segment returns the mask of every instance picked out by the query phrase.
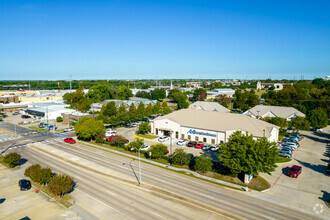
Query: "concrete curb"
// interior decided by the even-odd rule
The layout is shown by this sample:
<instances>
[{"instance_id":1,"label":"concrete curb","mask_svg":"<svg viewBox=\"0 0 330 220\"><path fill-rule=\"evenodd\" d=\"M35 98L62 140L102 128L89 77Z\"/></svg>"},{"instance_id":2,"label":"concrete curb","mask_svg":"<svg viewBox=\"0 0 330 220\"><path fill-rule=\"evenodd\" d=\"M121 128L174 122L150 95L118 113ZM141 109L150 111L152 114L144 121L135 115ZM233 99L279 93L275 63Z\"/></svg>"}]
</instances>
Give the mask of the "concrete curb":
<instances>
[{"instance_id":1,"label":"concrete curb","mask_svg":"<svg viewBox=\"0 0 330 220\"><path fill-rule=\"evenodd\" d=\"M238 185L209 177L205 176L193 171L181 168L178 168L167 165L150 160L148 160L144 158L140 158L141 161L168 169L175 171L179 171L184 172L187 174L191 174L198 178L213 182L217 183L230 187L234 188L241 191L244 186ZM118 151L110 149L96 145L89 143L77 140L77 142L78 142L101 149L118 154L135 159L140 159L136 156L135 156ZM256 190L252 190L250 191L254 191ZM260 191L255 191L258 192Z\"/></svg>"}]
</instances>

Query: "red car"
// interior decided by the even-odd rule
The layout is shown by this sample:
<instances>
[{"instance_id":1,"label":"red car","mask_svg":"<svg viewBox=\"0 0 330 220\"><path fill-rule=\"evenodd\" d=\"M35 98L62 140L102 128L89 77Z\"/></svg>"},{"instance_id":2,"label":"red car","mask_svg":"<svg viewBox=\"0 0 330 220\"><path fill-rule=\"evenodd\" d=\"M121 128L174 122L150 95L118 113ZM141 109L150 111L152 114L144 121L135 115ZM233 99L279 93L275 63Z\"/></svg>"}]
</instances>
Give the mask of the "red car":
<instances>
[{"instance_id":1,"label":"red car","mask_svg":"<svg viewBox=\"0 0 330 220\"><path fill-rule=\"evenodd\" d=\"M106 137L106 141L110 141L109 142L115 137L117 136L113 135L111 136L107 138Z\"/></svg>"},{"instance_id":2,"label":"red car","mask_svg":"<svg viewBox=\"0 0 330 220\"><path fill-rule=\"evenodd\" d=\"M197 143L195 146L195 148L198 148L200 149L205 145L201 143Z\"/></svg>"},{"instance_id":3,"label":"red car","mask_svg":"<svg viewBox=\"0 0 330 220\"><path fill-rule=\"evenodd\" d=\"M302 167L295 165L294 165L289 169L288 174L289 177L297 178L300 173L301 173L302 169Z\"/></svg>"},{"instance_id":4,"label":"red car","mask_svg":"<svg viewBox=\"0 0 330 220\"><path fill-rule=\"evenodd\" d=\"M72 144L77 142L72 138L68 137L70 138L66 138L65 137L64 142Z\"/></svg>"}]
</instances>

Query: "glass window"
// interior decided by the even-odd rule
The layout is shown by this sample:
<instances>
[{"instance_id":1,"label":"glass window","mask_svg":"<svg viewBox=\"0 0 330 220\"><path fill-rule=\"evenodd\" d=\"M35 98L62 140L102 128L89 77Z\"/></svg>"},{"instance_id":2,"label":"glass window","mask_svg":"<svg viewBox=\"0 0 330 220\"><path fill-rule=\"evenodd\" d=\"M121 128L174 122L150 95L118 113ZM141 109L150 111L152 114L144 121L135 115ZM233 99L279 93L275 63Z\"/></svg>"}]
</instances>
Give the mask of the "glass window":
<instances>
[{"instance_id":1,"label":"glass window","mask_svg":"<svg viewBox=\"0 0 330 220\"><path fill-rule=\"evenodd\" d=\"M195 141L198 141L199 139L197 135L195 138Z\"/></svg>"},{"instance_id":2,"label":"glass window","mask_svg":"<svg viewBox=\"0 0 330 220\"><path fill-rule=\"evenodd\" d=\"M188 135L188 139L190 140L191 139L191 135Z\"/></svg>"},{"instance_id":3,"label":"glass window","mask_svg":"<svg viewBox=\"0 0 330 220\"><path fill-rule=\"evenodd\" d=\"M212 144L215 144L215 139L213 139L211 140Z\"/></svg>"},{"instance_id":4,"label":"glass window","mask_svg":"<svg viewBox=\"0 0 330 220\"><path fill-rule=\"evenodd\" d=\"M203 138L203 142L207 142L207 138Z\"/></svg>"},{"instance_id":5,"label":"glass window","mask_svg":"<svg viewBox=\"0 0 330 220\"><path fill-rule=\"evenodd\" d=\"M183 135L182 133L181 138L184 139L185 137L184 133Z\"/></svg>"},{"instance_id":6,"label":"glass window","mask_svg":"<svg viewBox=\"0 0 330 220\"><path fill-rule=\"evenodd\" d=\"M158 135L158 128L156 128L156 135Z\"/></svg>"},{"instance_id":7,"label":"glass window","mask_svg":"<svg viewBox=\"0 0 330 220\"><path fill-rule=\"evenodd\" d=\"M179 135L178 131L177 133L176 131L176 137L178 140Z\"/></svg>"}]
</instances>

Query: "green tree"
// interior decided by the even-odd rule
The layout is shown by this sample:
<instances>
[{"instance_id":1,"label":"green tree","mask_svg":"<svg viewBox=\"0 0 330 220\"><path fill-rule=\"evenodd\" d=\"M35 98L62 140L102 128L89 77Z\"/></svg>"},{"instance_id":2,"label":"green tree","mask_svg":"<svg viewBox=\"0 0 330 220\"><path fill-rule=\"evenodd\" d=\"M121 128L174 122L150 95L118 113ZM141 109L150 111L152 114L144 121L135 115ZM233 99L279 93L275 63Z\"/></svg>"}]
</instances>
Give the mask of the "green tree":
<instances>
[{"instance_id":1,"label":"green tree","mask_svg":"<svg viewBox=\"0 0 330 220\"><path fill-rule=\"evenodd\" d=\"M152 111L154 115L155 114L160 114L161 113L161 109L160 102L157 102L153 107Z\"/></svg>"},{"instance_id":2,"label":"green tree","mask_svg":"<svg viewBox=\"0 0 330 220\"><path fill-rule=\"evenodd\" d=\"M137 138L136 137L135 141L132 142L128 144L128 149L133 150L139 150L139 149L144 147L145 146L144 141L143 139Z\"/></svg>"},{"instance_id":3,"label":"green tree","mask_svg":"<svg viewBox=\"0 0 330 220\"><path fill-rule=\"evenodd\" d=\"M117 144L118 147L123 145L129 142L128 141L128 140L122 136L120 135L116 135L116 136L112 138L111 142L115 144Z\"/></svg>"},{"instance_id":4,"label":"green tree","mask_svg":"<svg viewBox=\"0 0 330 220\"><path fill-rule=\"evenodd\" d=\"M196 101L205 101L206 97L207 97L207 93L205 89L201 88L197 88L199 89L195 89L193 95L193 100Z\"/></svg>"},{"instance_id":5,"label":"green tree","mask_svg":"<svg viewBox=\"0 0 330 220\"><path fill-rule=\"evenodd\" d=\"M130 89L123 85L122 85L118 87L117 92L117 98L121 100L128 100L129 98L133 96L132 91Z\"/></svg>"},{"instance_id":6,"label":"green tree","mask_svg":"<svg viewBox=\"0 0 330 220\"><path fill-rule=\"evenodd\" d=\"M41 168L39 172L39 179L38 183L43 184L50 182L52 177L52 170L49 168Z\"/></svg>"},{"instance_id":7,"label":"green tree","mask_svg":"<svg viewBox=\"0 0 330 220\"><path fill-rule=\"evenodd\" d=\"M116 103L113 101L112 101L108 103L107 104L102 106L101 111L100 113L104 115L109 117L112 116L116 116L117 112L117 110Z\"/></svg>"},{"instance_id":8,"label":"green tree","mask_svg":"<svg viewBox=\"0 0 330 220\"><path fill-rule=\"evenodd\" d=\"M234 96L233 94L234 100L234 108L236 109L240 109L243 111L245 111L257 105L258 103L258 97L255 93L254 90L241 92L243 91L240 90L236 90Z\"/></svg>"},{"instance_id":9,"label":"green tree","mask_svg":"<svg viewBox=\"0 0 330 220\"><path fill-rule=\"evenodd\" d=\"M3 160L7 165L8 163L8 166L12 168L16 166L16 164L20 161L21 157L21 155L15 152L11 152L13 153L10 153L4 156Z\"/></svg>"},{"instance_id":10,"label":"green tree","mask_svg":"<svg viewBox=\"0 0 330 220\"><path fill-rule=\"evenodd\" d=\"M196 171L200 171L204 173L204 172L208 171L211 171L212 169L212 164L213 166L212 159L212 158L205 155L200 156L195 158L195 163L194 168Z\"/></svg>"},{"instance_id":11,"label":"green tree","mask_svg":"<svg viewBox=\"0 0 330 220\"><path fill-rule=\"evenodd\" d=\"M311 111L307 114L307 118L310 123L312 127L317 128L317 129L326 127L328 124L328 119L327 114L325 110L321 108L318 108Z\"/></svg>"},{"instance_id":12,"label":"green tree","mask_svg":"<svg viewBox=\"0 0 330 220\"><path fill-rule=\"evenodd\" d=\"M78 139L87 140L95 140L95 137L101 133L105 133L105 127L102 121L100 120L96 120L93 118L87 118L87 117L80 120L80 121L75 127L75 132L78 138Z\"/></svg>"},{"instance_id":13,"label":"green tree","mask_svg":"<svg viewBox=\"0 0 330 220\"><path fill-rule=\"evenodd\" d=\"M175 150L171 158L171 163L173 164L182 165L180 166L187 165L189 164L191 158L190 157L183 149L179 149L179 148Z\"/></svg>"},{"instance_id":14,"label":"green tree","mask_svg":"<svg viewBox=\"0 0 330 220\"><path fill-rule=\"evenodd\" d=\"M140 118L140 120L144 118L146 116L145 113L145 106L143 102L140 102L137 109L137 116L139 120Z\"/></svg>"},{"instance_id":15,"label":"green tree","mask_svg":"<svg viewBox=\"0 0 330 220\"><path fill-rule=\"evenodd\" d=\"M267 117L263 119L265 121L278 126L282 128L284 128L288 126L288 125L287 121L283 118L277 117Z\"/></svg>"},{"instance_id":16,"label":"green tree","mask_svg":"<svg viewBox=\"0 0 330 220\"><path fill-rule=\"evenodd\" d=\"M189 106L189 102L187 101L188 99L186 95L181 91L176 89L175 89L170 92L169 97L171 99L177 103L177 109L181 109L188 108Z\"/></svg>"},{"instance_id":17,"label":"green tree","mask_svg":"<svg viewBox=\"0 0 330 220\"><path fill-rule=\"evenodd\" d=\"M168 150L167 146L163 144L155 144L157 145L152 145L150 150L147 152L151 152L151 158L156 159L158 159L162 157Z\"/></svg>"},{"instance_id":18,"label":"green tree","mask_svg":"<svg viewBox=\"0 0 330 220\"><path fill-rule=\"evenodd\" d=\"M291 127L293 127L299 130L309 130L310 128L310 124L304 117L300 117L298 116L296 117L291 119Z\"/></svg>"},{"instance_id":19,"label":"green tree","mask_svg":"<svg viewBox=\"0 0 330 220\"><path fill-rule=\"evenodd\" d=\"M223 162L223 164L229 168L234 175L236 175L242 172L256 175L260 172L264 172L270 174L277 167L275 163L278 156L277 153L276 143L274 142L270 143L266 138L261 138L257 140L253 140L253 135L243 135L241 131L235 131L230 137L228 142L221 145L221 154L218 159Z\"/></svg>"},{"instance_id":20,"label":"green tree","mask_svg":"<svg viewBox=\"0 0 330 220\"><path fill-rule=\"evenodd\" d=\"M145 110L146 117L147 116L151 116L153 113L153 105L150 103L149 103Z\"/></svg>"},{"instance_id":21,"label":"green tree","mask_svg":"<svg viewBox=\"0 0 330 220\"><path fill-rule=\"evenodd\" d=\"M56 122L63 122L63 118L60 116L59 115L56 119Z\"/></svg>"},{"instance_id":22,"label":"green tree","mask_svg":"<svg viewBox=\"0 0 330 220\"><path fill-rule=\"evenodd\" d=\"M135 103L132 103L129 109L128 116L129 116L129 120L132 121L136 121L138 118L137 110L134 104Z\"/></svg>"},{"instance_id":23,"label":"green tree","mask_svg":"<svg viewBox=\"0 0 330 220\"><path fill-rule=\"evenodd\" d=\"M56 196L62 196L73 188L74 185L73 180L70 176L61 174L56 174L58 175L55 175L47 186L50 191Z\"/></svg>"},{"instance_id":24,"label":"green tree","mask_svg":"<svg viewBox=\"0 0 330 220\"><path fill-rule=\"evenodd\" d=\"M40 172L41 168L40 164L35 164L30 166L25 170L24 175L31 178L31 180L35 182L39 182L40 180Z\"/></svg>"},{"instance_id":25,"label":"green tree","mask_svg":"<svg viewBox=\"0 0 330 220\"><path fill-rule=\"evenodd\" d=\"M151 94L149 92L143 91L138 91L135 96L138 97L142 98L151 99Z\"/></svg>"},{"instance_id":26,"label":"green tree","mask_svg":"<svg viewBox=\"0 0 330 220\"><path fill-rule=\"evenodd\" d=\"M116 91L108 85L106 84L97 84L91 87L86 95L88 99L95 103L96 102L101 102L105 100L114 99L117 97Z\"/></svg>"},{"instance_id":27,"label":"green tree","mask_svg":"<svg viewBox=\"0 0 330 220\"><path fill-rule=\"evenodd\" d=\"M93 102L86 97L82 88L78 88L74 93L67 93L63 95L63 99L64 103L69 104L71 108L73 108L79 111L84 112L88 111L90 108L90 106L92 103Z\"/></svg>"},{"instance_id":28,"label":"green tree","mask_svg":"<svg viewBox=\"0 0 330 220\"><path fill-rule=\"evenodd\" d=\"M151 131L151 125L150 127L149 123L145 122L141 124L140 123L138 130L138 132L143 134L148 133Z\"/></svg>"},{"instance_id":29,"label":"green tree","mask_svg":"<svg viewBox=\"0 0 330 220\"><path fill-rule=\"evenodd\" d=\"M162 104L161 111L161 113L165 115L166 114L168 114L172 112L172 109L169 107L168 106L166 101L165 100Z\"/></svg>"},{"instance_id":30,"label":"green tree","mask_svg":"<svg viewBox=\"0 0 330 220\"><path fill-rule=\"evenodd\" d=\"M155 88L157 89L151 90L150 95L152 100L161 100L166 98L166 91L163 89Z\"/></svg>"}]
</instances>

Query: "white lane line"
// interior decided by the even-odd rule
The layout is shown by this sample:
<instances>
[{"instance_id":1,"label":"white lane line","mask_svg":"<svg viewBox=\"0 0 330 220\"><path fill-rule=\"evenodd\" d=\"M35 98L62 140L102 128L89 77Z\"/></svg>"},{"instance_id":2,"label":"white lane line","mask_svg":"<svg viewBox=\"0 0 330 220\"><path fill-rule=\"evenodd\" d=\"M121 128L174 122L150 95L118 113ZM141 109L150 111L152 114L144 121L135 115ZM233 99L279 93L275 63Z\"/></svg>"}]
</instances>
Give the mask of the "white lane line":
<instances>
[{"instance_id":1,"label":"white lane line","mask_svg":"<svg viewBox=\"0 0 330 220\"><path fill-rule=\"evenodd\" d=\"M200 195L211 199L215 199L215 198L204 193L199 193Z\"/></svg>"},{"instance_id":2,"label":"white lane line","mask_svg":"<svg viewBox=\"0 0 330 220\"><path fill-rule=\"evenodd\" d=\"M156 213L151 211L151 213L161 218L165 218L164 217Z\"/></svg>"},{"instance_id":3,"label":"white lane line","mask_svg":"<svg viewBox=\"0 0 330 220\"><path fill-rule=\"evenodd\" d=\"M118 195L108 190L106 192L114 196L116 196Z\"/></svg>"},{"instance_id":4,"label":"white lane line","mask_svg":"<svg viewBox=\"0 0 330 220\"><path fill-rule=\"evenodd\" d=\"M104 205L123 215L130 219L135 219L123 213L109 205L99 200L84 192L78 189L74 189L81 192L91 198Z\"/></svg>"}]
</instances>

